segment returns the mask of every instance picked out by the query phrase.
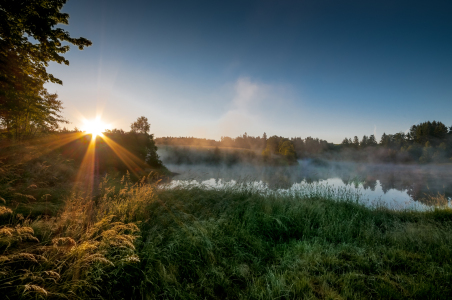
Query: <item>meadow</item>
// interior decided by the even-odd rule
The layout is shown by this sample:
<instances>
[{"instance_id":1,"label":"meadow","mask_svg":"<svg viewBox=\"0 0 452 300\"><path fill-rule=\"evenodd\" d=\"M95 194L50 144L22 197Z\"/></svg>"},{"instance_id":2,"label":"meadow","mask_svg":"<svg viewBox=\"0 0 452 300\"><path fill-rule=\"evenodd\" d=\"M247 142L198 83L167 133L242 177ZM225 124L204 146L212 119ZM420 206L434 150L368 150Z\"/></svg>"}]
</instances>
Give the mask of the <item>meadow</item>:
<instances>
[{"instance_id":1,"label":"meadow","mask_svg":"<svg viewBox=\"0 0 452 300\"><path fill-rule=\"evenodd\" d=\"M452 297L452 209L435 205L428 211L395 211L380 207L369 208L358 203L354 197L346 197L323 190L301 195L282 195L275 193L264 193L246 184L217 189L193 185L172 187L156 179L155 173L137 180L129 174L112 176L103 174L97 179L94 192L90 193L76 180L79 167L77 160L66 159L64 153L48 152L37 144L18 148L2 148L2 159L8 154L10 159L2 161L2 201L0 221L0 291L8 299L228 299L443 299Z\"/></svg>"}]
</instances>

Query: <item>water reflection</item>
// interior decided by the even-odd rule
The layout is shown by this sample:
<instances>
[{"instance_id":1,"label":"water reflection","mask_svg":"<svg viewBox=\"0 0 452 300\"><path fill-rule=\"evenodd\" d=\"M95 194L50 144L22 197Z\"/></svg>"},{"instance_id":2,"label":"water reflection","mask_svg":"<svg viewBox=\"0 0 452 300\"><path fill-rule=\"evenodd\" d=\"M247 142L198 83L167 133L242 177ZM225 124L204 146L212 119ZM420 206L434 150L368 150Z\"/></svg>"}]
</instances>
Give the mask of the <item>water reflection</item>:
<instances>
[{"instance_id":1,"label":"water reflection","mask_svg":"<svg viewBox=\"0 0 452 300\"><path fill-rule=\"evenodd\" d=\"M220 166L200 165L167 165L170 170L181 175L174 176L174 180L195 180L199 182L240 182L261 182L268 188L274 190L289 190L308 184L318 184L352 189L371 201L379 201L387 204L392 202L405 205L409 203L429 204L429 196L445 195L445 199L452 199L452 165L413 165L363 164L340 162L319 162L308 160L302 160L297 166L281 167L246 165Z\"/></svg>"},{"instance_id":2,"label":"water reflection","mask_svg":"<svg viewBox=\"0 0 452 300\"><path fill-rule=\"evenodd\" d=\"M247 181L243 182L234 180L226 181L219 179L212 178L210 179L201 181L197 180L173 180L169 185L170 188L181 186L202 186L205 188L220 189L232 187L239 188L251 188L256 191L266 194L270 194L274 193L284 195L301 196L309 198L313 198L317 196L328 197L337 200L349 200L358 202L371 207L384 207L397 210L406 209L425 210L431 206L413 200L405 191L400 191L393 189L389 190L387 193L383 193L380 183L377 181L375 190L366 188L361 184L346 185L340 178L332 178L309 183L305 181L293 184L288 188L277 188L271 189L268 184L262 181Z\"/></svg>"}]
</instances>

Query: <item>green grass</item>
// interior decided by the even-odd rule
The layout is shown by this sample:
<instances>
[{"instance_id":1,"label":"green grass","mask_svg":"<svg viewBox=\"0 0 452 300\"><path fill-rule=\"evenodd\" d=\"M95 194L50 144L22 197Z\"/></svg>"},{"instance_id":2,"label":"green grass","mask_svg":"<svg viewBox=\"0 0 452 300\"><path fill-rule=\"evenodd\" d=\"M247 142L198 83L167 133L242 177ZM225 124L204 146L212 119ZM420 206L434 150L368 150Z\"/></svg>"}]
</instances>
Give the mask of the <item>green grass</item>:
<instances>
[{"instance_id":1,"label":"green grass","mask_svg":"<svg viewBox=\"0 0 452 300\"><path fill-rule=\"evenodd\" d=\"M150 206L149 224L143 227L140 248L140 256L147 285L143 293L150 298L183 299L343 299L396 299L403 298L434 299L449 298L452 294L451 282L452 214L451 210L439 209L428 212L397 212L385 210L371 210L352 202L338 202L333 199L262 196L252 191L225 190L216 191L194 188L159 192L159 201Z\"/></svg>"},{"instance_id":2,"label":"green grass","mask_svg":"<svg viewBox=\"0 0 452 300\"><path fill-rule=\"evenodd\" d=\"M328 187L319 187L302 194L288 195L264 194L253 188L239 185L222 189L209 189L197 186L187 186L170 189L152 182L151 177L134 184L127 176L121 180L104 179L95 197L88 197L74 187L73 179L78 166L58 155L38 152L39 147L30 146L12 149L1 166L0 217L0 294L9 299L278 299L451 299L452 293L452 209L444 207L423 212L390 210L382 208L369 208L357 203L355 194L334 194ZM431 203L444 203L444 197L439 197Z\"/></svg>"},{"instance_id":3,"label":"green grass","mask_svg":"<svg viewBox=\"0 0 452 300\"><path fill-rule=\"evenodd\" d=\"M370 209L351 201L339 201L317 194L300 198L296 196L264 195L252 189L229 188L216 190L194 187L167 189L143 182L133 185L124 181L121 189L115 188L116 184L103 183L98 197L94 200L72 198L58 217L49 220L19 221L12 225L33 228L39 243L23 238L12 243L0 257L10 258L8 267L8 276L0 277L0 286L11 298L57 298L65 296L69 298L140 299L301 299L449 299L452 295L452 210L445 208L422 212L407 211L399 212L382 209ZM13 260L20 252L45 257L41 263L19 262ZM9 278L21 275L25 269L35 276L13 280L11 286L7 285ZM50 271L60 274L49 282L43 274Z\"/></svg>"}]
</instances>

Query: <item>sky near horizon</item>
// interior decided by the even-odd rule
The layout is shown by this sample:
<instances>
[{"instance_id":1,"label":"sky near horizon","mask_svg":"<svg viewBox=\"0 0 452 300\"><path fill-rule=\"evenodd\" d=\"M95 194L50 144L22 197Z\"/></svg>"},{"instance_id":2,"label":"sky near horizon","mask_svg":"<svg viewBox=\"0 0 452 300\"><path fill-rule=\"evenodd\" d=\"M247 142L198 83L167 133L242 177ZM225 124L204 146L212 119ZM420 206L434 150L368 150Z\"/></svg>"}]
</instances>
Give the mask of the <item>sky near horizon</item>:
<instances>
[{"instance_id":1,"label":"sky near horizon","mask_svg":"<svg viewBox=\"0 0 452 300\"><path fill-rule=\"evenodd\" d=\"M57 92L65 107L64 116L72 122L68 127L82 127L82 117L92 119L101 111L103 120L113 128L130 129L130 124L140 116L146 116L151 124L151 132L158 136L191 136L218 139L222 136L236 137L246 132L251 136L278 135L289 137L317 137L338 144L346 137L375 134L378 140L383 132L392 133L408 130L411 125L430 120L442 121L447 126L452 126L452 1L162 1L69 0L62 10L70 14L69 25L64 27L74 37L82 36L91 40L93 45L80 52L75 46L64 56L70 61L70 66L51 63L48 71L64 81L64 85L46 84L49 92Z\"/></svg>"}]
</instances>

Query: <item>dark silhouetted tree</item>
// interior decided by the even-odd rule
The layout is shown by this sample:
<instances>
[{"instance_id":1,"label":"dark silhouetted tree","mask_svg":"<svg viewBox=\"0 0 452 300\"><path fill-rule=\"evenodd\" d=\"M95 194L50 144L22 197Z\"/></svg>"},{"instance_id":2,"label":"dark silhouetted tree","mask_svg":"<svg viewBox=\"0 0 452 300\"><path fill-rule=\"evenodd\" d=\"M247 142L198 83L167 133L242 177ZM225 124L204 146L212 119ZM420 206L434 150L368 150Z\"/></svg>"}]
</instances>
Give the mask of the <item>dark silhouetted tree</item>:
<instances>
[{"instance_id":1,"label":"dark silhouetted tree","mask_svg":"<svg viewBox=\"0 0 452 300\"><path fill-rule=\"evenodd\" d=\"M390 144L390 137L384 133L383 133L380 140L380 145L386 147L388 147Z\"/></svg>"},{"instance_id":2,"label":"dark silhouetted tree","mask_svg":"<svg viewBox=\"0 0 452 300\"><path fill-rule=\"evenodd\" d=\"M141 116L136 121L131 124L131 131L137 133L139 133L148 134L150 130L150 125L147 118L143 116Z\"/></svg>"},{"instance_id":3,"label":"dark silhouetted tree","mask_svg":"<svg viewBox=\"0 0 452 300\"><path fill-rule=\"evenodd\" d=\"M354 148L358 149L360 144L359 140L357 136L354 136L353 143Z\"/></svg>"},{"instance_id":4,"label":"dark silhouetted tree","mask_svg":"<svg viewBox=\"0 0 452 300\"><path fill-rule=\"evenodd\" d=\"M378 144L376 140L375 135L373 135L373 134L369 136L367 143L368 146L376 146Z\"/></svg>"},{"instance_id":5,"label":"dark silhouetted tree","mask_svg":"<svg viewBox=\"0 0 452 300\"><path fill-rule=\"evenodd\" d=\"M367 147L368 145L368 137L365 135L364 135L360 143L360 147L363 148Z\"/></svg>"},{"instance_id":6,"label":"dark silhouetted tree","mask_svg":"<svg viewBox=\"0 0 452 300\"><path fill-rule=\"evenodd\" d=\"M48 94L43 85L48 81L61 84L63 82L47 72L46 68L51 61L68 65L70 63L62 55L70 49L69 45L63 45L64 42L78 46L81 51L86 46L92 45L86 38L72 38L69 33L61 28L55 28L59 24L68 24L69 14L59 12L67 0L35 0L31 1L9 0L0 0L0 118L1 124L7 136L20 138L26 136L30 136L32 132L43 132L51 130L58 126L58 122L65 121L58 115L62 108L60 101L56 99L56 95Z\"/></svg>"},{"instance_id":7,"label":"dark silhouetted tree","mask_svg":"<svg viewBox=\"0 0 452 300\"><path fill-rule=\"evenodd\" d=\"M69 61L61 55L67 52L70 48L67 44L63 45L64 42L75 45L82 51L85 46L89 46L93 43L84 38L72 38L69 33L61 28L55 27L59 24L68 24L69 14L60 12L67 0L35 0L31 1L11 0L1 0L0 5L0 56L3 63L8 61L10 54L19 56L23 62L24 72L34 77L42 80L61 84L63 82L56 78L51 74L47 73L46 67L50 61L69 65ZM13 80L4 70L5 64L1 64L0 70L1 75Z\"/></svg>"},{"instance_id":8,"label":"dark silhouetted tree","mask_svg":"<svg viewBox=\"0 0 452 300\"><path fill-rule=\"evenodd\" d=\"M344 138L344 139L341 144L346 147L350 146L349 141L349 139L348 138Z\"/></svg>"}]
</instances>

